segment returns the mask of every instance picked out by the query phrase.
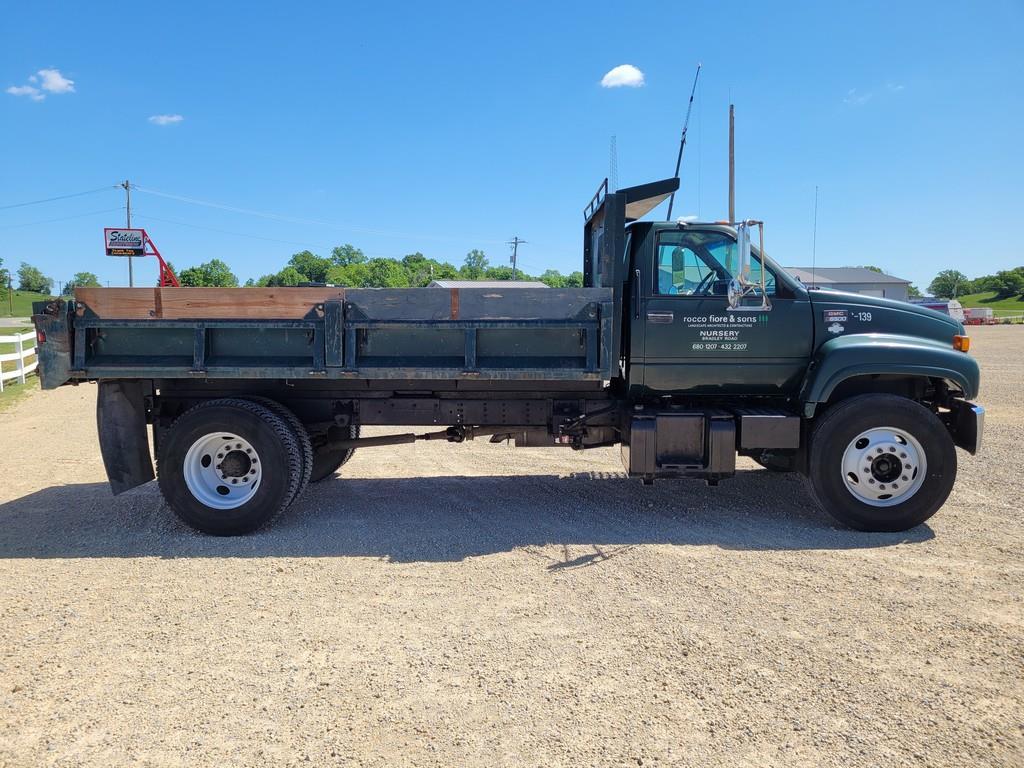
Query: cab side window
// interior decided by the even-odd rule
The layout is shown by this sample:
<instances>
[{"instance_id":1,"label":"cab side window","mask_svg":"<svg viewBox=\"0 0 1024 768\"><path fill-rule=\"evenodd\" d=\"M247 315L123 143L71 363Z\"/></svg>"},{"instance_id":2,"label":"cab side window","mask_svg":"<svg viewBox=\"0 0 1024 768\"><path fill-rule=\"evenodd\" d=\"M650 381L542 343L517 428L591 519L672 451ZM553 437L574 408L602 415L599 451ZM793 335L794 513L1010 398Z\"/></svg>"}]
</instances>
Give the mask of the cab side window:
<instances>
[{"instance_id":1,"label":"cab side window","mask_svg":"<svg viewBox=\"0 0 1024 768\"><path fill-rule=\"evenodd\" d=\"M719 232L682 230L660 233L656 253L656 277L654 291L656 295L705 296L727 296L729 282L739 274L738 254L735 242L730 236ZM761 276L761 261L755 254L751 259L749 281L759 284ZM775 295L776 285L775 277L769 269L766 275L766 293L770 296Z\"/></svg>"},{"instance_id":2,"label":"cab side window","mask_svg":"<svg viewBox=\"0 0 1024 768\"><path fill-rule=\"evenodd\" d=\"M657 293L664 295L693 295L714 273L714 269L690 248L678 245L674 246L665 244L659 247L657 282Z\"/></svg>"}]
</instances>

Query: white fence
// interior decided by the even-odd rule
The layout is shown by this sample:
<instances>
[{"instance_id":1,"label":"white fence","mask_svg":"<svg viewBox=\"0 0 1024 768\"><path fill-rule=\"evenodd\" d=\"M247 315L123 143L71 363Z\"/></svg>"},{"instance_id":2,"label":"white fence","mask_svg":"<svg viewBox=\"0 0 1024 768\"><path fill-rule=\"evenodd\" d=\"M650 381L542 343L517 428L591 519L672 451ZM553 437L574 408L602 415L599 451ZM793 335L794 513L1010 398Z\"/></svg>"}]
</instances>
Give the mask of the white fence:
<instances>
[{"instance_id":1,"label":"white fence","mask_svg":"<svg viewBox=\"0 0 1024 768\"><path fill-rule=\"evenodd\" d=\"M0 393L4 388L4 381L15 379L23 385L26 380L26 376L37 369L38 359L33 359L31 363L26 363L27 358L35 358L36 354L35 346L26 346L25 342L35 342L35 331L29 331L5 336L0 334L0 344L15 344L15 351L8 353L0 353ZM4 370L4 362L16 362L16 367L11 370Z\"/></svg>"}]
</instances>

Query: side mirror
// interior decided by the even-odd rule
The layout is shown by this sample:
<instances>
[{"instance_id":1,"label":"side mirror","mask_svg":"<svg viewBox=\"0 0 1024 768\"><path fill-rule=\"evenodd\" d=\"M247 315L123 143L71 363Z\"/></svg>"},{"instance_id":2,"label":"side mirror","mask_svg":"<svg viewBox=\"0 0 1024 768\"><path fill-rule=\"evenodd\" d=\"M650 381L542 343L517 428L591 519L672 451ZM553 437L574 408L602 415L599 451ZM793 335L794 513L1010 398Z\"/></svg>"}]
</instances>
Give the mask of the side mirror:
<instances>
[{"instance_id":1,"label":"side mirror","mask_svg":"<svg viewBox=\"0 0 1024 768\"><path fill-rule=\"evenodd\" d=\"M673 250L671 256L673 273L682 272L685 268L685 255L682 247L677 246Z\"/></svg>"},{"instance_id":2,"label":"side mirror","mask_svg":"<svg viewBox=\"0 0 1024 768\"><path fill-rule=\"evenodd\" d=\"M763 222L750 220L736 223L738 268L735 276L730 280L727 296L730 310L765 311L771 310L771 305L768 301L765 282L766 278L766 270L762 265L759 284L752 283L750 279L752 254L751 255L750 227L754 225L758 226L760 237L760 253L764 255ZM759 289L761 301L759 306L743 306L744 297L757 295Z\"/></svg>"},{"instance_id":3,"label":"side mirror","mask_svg":"<svg viewBox=\"0 0 1024 768\"><path fill-rule=\"evenodd\" d=\"M749 284L751 257L751 248L749 226L747 222L742 222L737 227L737 239L738 263L737 278L741 285L745 287Z\"/></svg>"}]
</instances>

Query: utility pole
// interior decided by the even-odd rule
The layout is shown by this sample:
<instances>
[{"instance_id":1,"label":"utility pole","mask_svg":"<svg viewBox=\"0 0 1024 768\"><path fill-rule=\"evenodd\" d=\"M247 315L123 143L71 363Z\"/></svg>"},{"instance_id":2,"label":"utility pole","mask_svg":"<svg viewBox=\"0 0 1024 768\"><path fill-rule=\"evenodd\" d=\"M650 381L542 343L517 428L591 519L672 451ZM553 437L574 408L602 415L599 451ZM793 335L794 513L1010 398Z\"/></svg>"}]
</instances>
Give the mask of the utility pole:
<instances>
[{"instance_id":1,"label":"utility pole","mask_svg":"<svg viewBox=\"0 0 1024 768\"><path fill-rule=\"evenodd\" d=\"M512 255L510 259L512 266L512 280L516 280L517 262L517 248L519 244L526 244L527 241L521 240L518 236L514 236L513 240L507 242L512 248Z\"/></svg>"},{"instance_id":2,"label":"utility pole","mask_svg":"<svg viewBox=\"0 0 1024 768\"><path fill-rule=\"evenodd\" d=\"M728 216L730 223L736 222L735 209L735 166L734 143L735 126L734 117L734 105L730 103L729 110L729 136L728 140L729 184Z\"/></svg>"},{"instance_id":3,"label":"utility pole","mask_svg":"<svg viewBox=\"0 0 1024 768\"><path fill-rule=\"evenodd\" d=\"M129 180L126 179L120 186L126 191L126 228L131 229L131 213L130 190L131 186ZM133 266L132 257L128 255L129 287L134 287L133 278Z\"/></svg>"}]
</instances>

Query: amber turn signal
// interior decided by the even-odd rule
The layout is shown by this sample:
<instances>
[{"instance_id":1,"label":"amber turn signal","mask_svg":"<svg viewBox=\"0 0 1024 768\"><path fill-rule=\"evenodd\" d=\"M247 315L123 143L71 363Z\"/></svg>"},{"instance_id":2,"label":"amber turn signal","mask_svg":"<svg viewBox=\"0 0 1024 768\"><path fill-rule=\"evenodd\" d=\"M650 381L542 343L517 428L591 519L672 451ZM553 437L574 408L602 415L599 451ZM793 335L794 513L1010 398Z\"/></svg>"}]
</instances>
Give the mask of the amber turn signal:
<instances>
[{"instance_id":1,"label":"amber turn signal","mask_svg":"<svg viewBox=\"0 0 1024 768\"><path fill-rule=\"evenodd\" d=\"M965 335L953 335L953 349L963 352L968 352L970 348L970 337Z\"/></svg>"}]
</instances>

